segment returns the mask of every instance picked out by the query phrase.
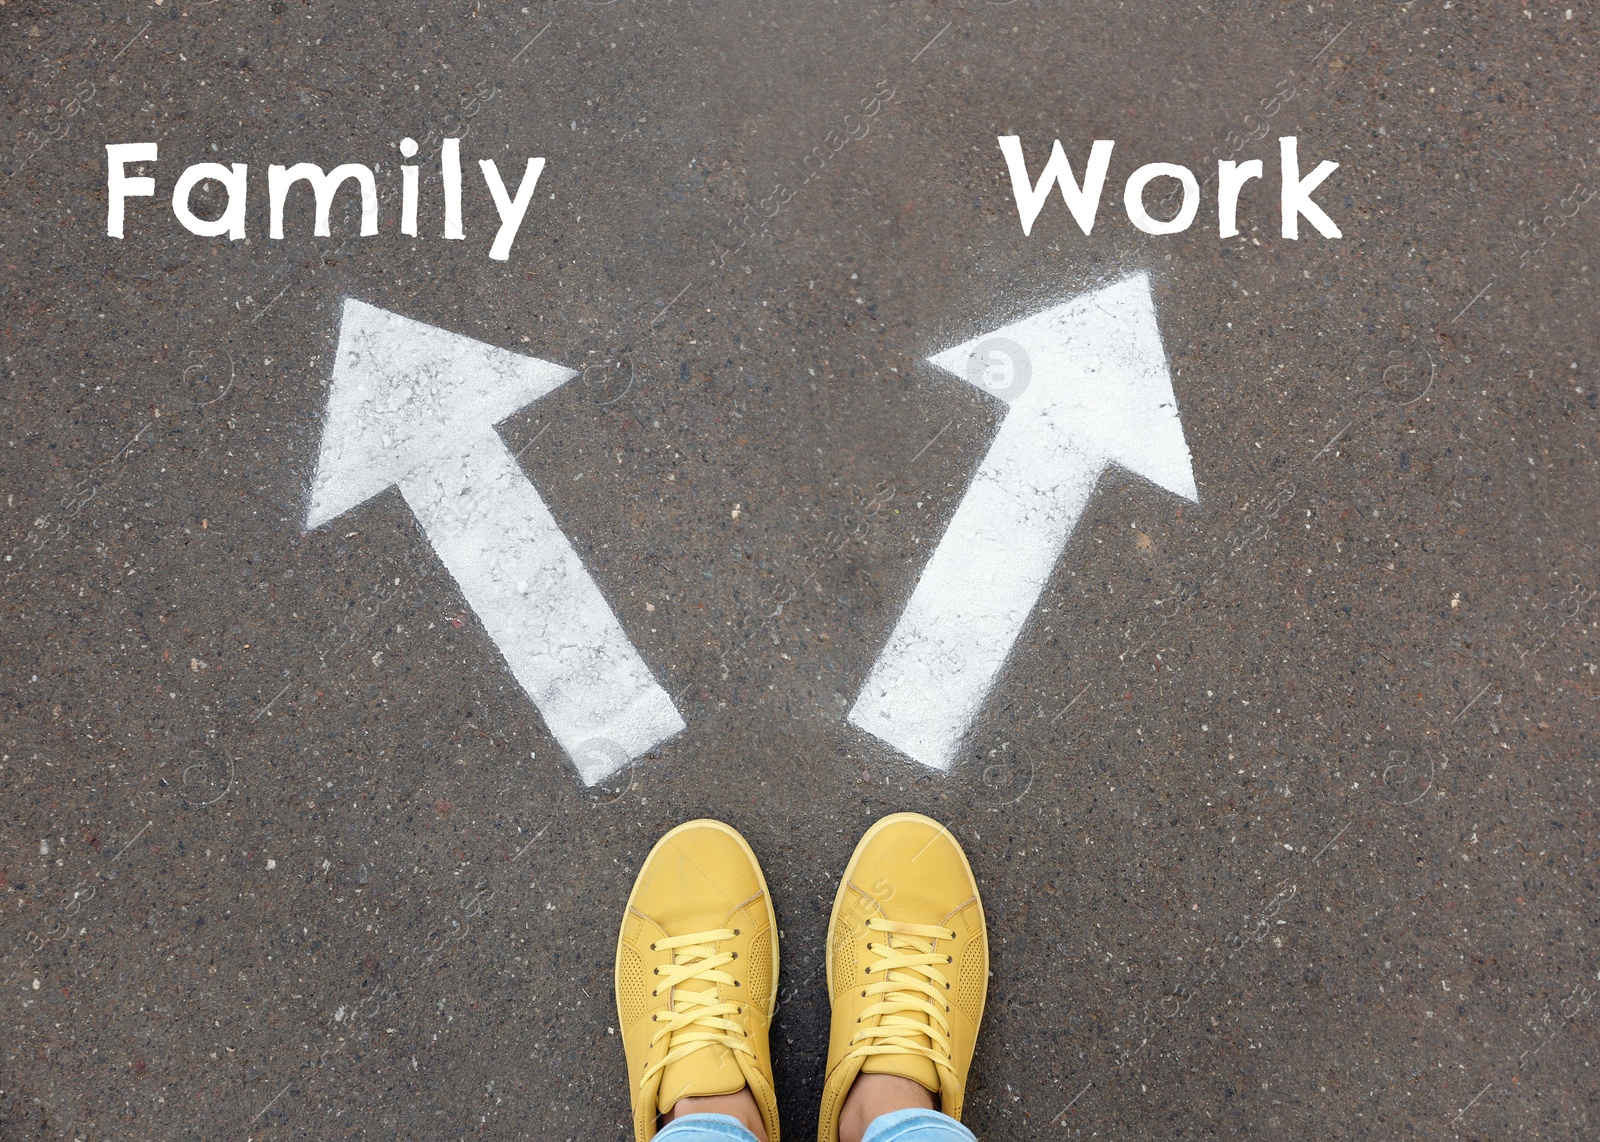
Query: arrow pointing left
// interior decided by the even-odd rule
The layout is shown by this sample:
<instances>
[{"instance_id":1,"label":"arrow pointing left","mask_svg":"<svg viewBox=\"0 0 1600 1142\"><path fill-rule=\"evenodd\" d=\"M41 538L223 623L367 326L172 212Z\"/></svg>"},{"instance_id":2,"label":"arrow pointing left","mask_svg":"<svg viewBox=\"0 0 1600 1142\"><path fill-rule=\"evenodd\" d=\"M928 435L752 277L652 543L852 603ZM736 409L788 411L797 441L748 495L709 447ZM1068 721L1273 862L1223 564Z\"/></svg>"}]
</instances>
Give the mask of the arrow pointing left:
<instances>
[{"instance_id":1,"label":"arrow pointing left","mask_svg":"<svg viewBox=\"0 0 1600 1142\"><path fill-rule=\"evenodd\" d=\"M655 680L544 502L493 426L576 375L575 371L537 358L517 354L350 299L344 302L336 361L306 526L314 529L397 485L447 569L587 785L599 781L686 726L669 697Z\"/></svg>"}]
</instances>

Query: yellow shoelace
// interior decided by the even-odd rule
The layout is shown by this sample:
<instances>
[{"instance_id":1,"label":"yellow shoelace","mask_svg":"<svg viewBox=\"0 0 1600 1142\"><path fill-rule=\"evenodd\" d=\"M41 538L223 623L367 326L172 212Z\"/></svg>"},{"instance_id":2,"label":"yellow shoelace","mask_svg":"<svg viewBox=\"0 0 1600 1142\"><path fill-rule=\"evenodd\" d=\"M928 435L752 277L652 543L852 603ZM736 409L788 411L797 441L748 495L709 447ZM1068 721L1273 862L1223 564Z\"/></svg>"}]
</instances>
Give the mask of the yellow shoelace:
<instances>
[{"instance_id":1,"label":"yellow shoelace","mask_svg":"<svg viewBox=\"0 0 1600 1142\"><path fill-rule=\"evenodd\" d=\"M940 927L874 918L867 920L868 929L886 934L886 943L868 942L868 951L881 958L864 969L870 977L883 977L865 988L861 995L882 997L864 1009L860 1021L881 1015L877 1026L863 1028L854 1035L848 1057L900 1054L921 1055L954 1080L948 998L951 985L940 969L953 961L951 956L933 950L935 940L953 941L957 933Z\"/></svg>"},{"instance_id":2,"label":"yellow shoelace","mask_svg":"<svg viewBox=\"0 0 1600 1142\"><path fill-rule=\"evenodd\" d=\"M716 1045L753 1056L744 1025L730 1017L742 1015L744 1004L721 1000L721 989L741 987L740 982L722 968L738 957L736 952L716 950L715 945L732 939L739 934L735 929L717 929L659 939L651 949L673 952L673 964L654 969L657 980L652 996L670 992L671 1004L667 1010L652 1012L651 1021L661 1025L651 1038L650 1047L667 1037L668 1053L644 1071L643 1082L648 1082L658 1071L696 1051ZM704 982L704 988L688 988L690 982Z\"/></svg>"}]
</instances>

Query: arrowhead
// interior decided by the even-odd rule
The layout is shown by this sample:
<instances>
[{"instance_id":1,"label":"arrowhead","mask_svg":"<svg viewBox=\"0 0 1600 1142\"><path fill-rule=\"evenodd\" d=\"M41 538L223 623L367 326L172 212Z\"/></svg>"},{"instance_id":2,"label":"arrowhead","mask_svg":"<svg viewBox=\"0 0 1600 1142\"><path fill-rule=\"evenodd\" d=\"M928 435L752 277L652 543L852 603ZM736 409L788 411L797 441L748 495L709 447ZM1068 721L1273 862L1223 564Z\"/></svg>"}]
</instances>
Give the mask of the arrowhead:
<instances>
[{"instance_id":1,"label":"arrowhead","mask_svg":"<svg viewBox=\"0 0 1600 1142\"><path fill-rule=\"evenodd\" d=\"M345 299L316 476L313 481L306 528L319 527L431 462L460 454L462 441L490 433L493 426L574 376L575 371L538 358L513 353L355 300Z\"/></svg>"},{"instance_id":2,"label":"arrowhead","mask_svg":"<svg viewBox=\"0 0 1600 1142\"><path fill-rule=\"evenodd\" d=\"M1054 433L1068 437L1079 448L1125 468L1178 495L1197 502L1198 492L1161 341L1147 275L1138 273L928 358L930 362L1005 400L1015 411L1047 418Z\"/></svg>"}]
</instances>

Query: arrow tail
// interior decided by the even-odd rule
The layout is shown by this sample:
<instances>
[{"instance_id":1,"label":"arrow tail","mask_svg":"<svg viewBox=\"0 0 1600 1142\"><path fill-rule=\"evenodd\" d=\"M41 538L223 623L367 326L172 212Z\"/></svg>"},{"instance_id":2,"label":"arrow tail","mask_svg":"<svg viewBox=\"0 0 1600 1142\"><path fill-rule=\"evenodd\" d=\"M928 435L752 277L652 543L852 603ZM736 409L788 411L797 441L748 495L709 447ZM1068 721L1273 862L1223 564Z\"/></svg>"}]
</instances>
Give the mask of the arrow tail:
<instances>
[{"instance_id":1,"label":"arrow tail","mask_svg":"<svg viewBox=\"0 0 1600 1142\"><path fill-rule=\"evenodd\" d=\"M1047 419L1012 410L922 574L901 617L868 676L848 720L926 766L947 771L953 766L960 741L982 706L1092 494L1105 463L1051 437Z\"/></svg>"},{"instance_id":2,"label":"arrow tail","mask_svg":"<svg viewBox=\"0 0 1600 1142\"><path fill-rule=\"evenodd\" d=\"M539 494L497 437L458 457L459 482L432 466L403 478L399 486L437 552L563 749L570 755L587 785L600 781L686 726L665 691L659 686Z\"/></svg>"}]
</instances>

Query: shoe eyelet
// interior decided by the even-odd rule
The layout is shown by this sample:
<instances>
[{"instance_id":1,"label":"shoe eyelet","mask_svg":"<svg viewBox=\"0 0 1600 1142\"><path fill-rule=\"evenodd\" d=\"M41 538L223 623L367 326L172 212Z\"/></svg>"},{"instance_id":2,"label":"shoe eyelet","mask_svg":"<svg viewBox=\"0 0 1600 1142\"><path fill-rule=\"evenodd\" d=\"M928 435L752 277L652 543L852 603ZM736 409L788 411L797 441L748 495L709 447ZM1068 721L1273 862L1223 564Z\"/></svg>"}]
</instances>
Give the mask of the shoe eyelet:
<instances>
[{"instance_id":1,"label":"shoe eyelet","mask_svg":"<svg viewBox=\"0 0 1600 1142\"><path fill-rule=\"evenodd\" d=\"M951 988L951 984L948 981L945 985L945 989L948 990Z\"/></svg>"},{"instance_id":2,"label":"shoe eyelet","mask_svg":"<svg viewBox=\"0 0 1600 1142\"><path fill-rule=\"evenodd\" d=\"M739 959L739 955L736 951L731 953L731 958L735 960Z\"/></svg>"},{"instance_id":3,"label":"shoe eyelet","mask_svg":"<svg viewBox=\"0 0 1600 1142\"><path fill-rule=\"evenodd\" d=\"M733 935L737 938L740 934L740 929L736 928L733 931Z\"/></svg>"},{"instance_id":4,"label":"shoe eyelet","mask_svg":"<svg viewBox=\"0 0 1600 1142\"><path fill-rule=\"evenodd\" d=\"M861 992L861 996L865 997L867 996L867 992L864 988Z\"/></svg>"},{"instance_id":5,"label":"shoe eyelet","mask_svg":"<svg viewBox=\"0 0 1600 1142\"><path fill-rule=\"evenodd\" d=\"M651 993L651 997L658 997L658 990L653 989Z\"/></svg>"},{"instance_id":6,"label":"shoe eyelet","mask_svg":"<svg viewBox=\"0 0 1600 1142\"><path fill-rule=\"evenodd\" d=\"M741 981L735 979L734 986L737 987L743 986L742 985Z\"/></svg>"},{"instance_id":7,"label":"shoe eyelet","mask_svg":"<svg viewBox=\"0 0 1600 1142\"><path fill-rule=\"evenodd\" d=\"M953 957L949 956L947 956L947 963L953 963Z\"/></svg>"},{"instance_id":8,"label":"shoe eyelet","mask_svg":"<svg viewBox=\"0 0 1600 1142\"><path fill-rule=\"evenodd\" d=\"M656 950L656 943L653 942L649 944L649 950L654 951Z\"/></svg>"}]
</instances>

